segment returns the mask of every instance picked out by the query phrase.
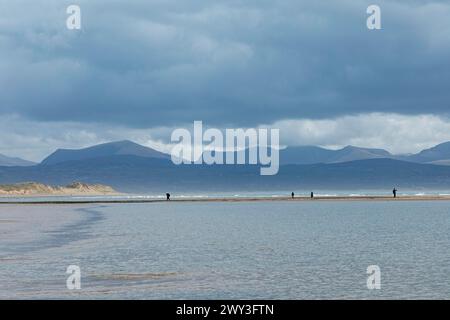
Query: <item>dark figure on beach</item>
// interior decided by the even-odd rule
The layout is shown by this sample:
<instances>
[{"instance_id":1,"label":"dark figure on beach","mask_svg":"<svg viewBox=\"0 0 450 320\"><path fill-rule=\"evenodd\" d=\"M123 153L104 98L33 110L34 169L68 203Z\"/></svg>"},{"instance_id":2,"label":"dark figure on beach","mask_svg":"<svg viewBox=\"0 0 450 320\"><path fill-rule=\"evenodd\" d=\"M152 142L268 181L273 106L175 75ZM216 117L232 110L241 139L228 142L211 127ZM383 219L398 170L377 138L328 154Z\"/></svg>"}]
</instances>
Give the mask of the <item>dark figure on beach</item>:
<instances>
[{"instance_id":1,"label":"dark figure on beach","mask_svg":"<svg viewBox=\"0 0 450 320\"><path fill-rule=\"evenodd\" d=\"M292 192L291 194L292 200L294 197L294 192Z\"/></svg>"},{"instance_id":2,"label":"dark figure on beach","mask_svg":"<svg viewBox=\"0 0 450 320\"><path fill-rule=\"evenodd\" d=\"M394 188L392 192L393 192L393 197L396 198L397 196L397 189Z\"/></svg>"},{"instance_id":3,"label":"dark figure on beach","mask_svg":"<svg viewBox=\"0 0 450 320\"><path fill-rule=\"evenodd\" d=\"M312 191L310 195L311 199L314 198L314 193Z\"/></svg>"},{"instance_id":4,"label":"dark figure on beach","mask_svg":"<svg viewBox=\"0 0 450 320\"><path fill-rule=\"evenodd\" d=\"M166 198L168 202L170 199L170 194L168 193L166 193Z\"/></svg>"}]
</instances>

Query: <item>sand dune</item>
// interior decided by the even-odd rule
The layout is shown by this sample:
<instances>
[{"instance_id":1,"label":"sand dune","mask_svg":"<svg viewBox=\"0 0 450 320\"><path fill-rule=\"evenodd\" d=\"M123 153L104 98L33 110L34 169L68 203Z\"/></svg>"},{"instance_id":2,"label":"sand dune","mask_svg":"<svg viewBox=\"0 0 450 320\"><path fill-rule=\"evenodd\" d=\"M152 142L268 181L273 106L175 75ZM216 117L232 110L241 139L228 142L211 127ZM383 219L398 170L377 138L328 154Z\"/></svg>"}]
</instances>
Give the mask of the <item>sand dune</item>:
<instances>
[{"instance_id":1,"label":"sand dune","mask_svg":"<svg viewBox=\"0 0 450 320\"><path fill-rule=\"evenodd\" d=\"M76 182L66 186L53 186L32 182L27 183L23 183L7 185L0 185L0 195L7 196L35 196L40 195L44 196L53 195L104 195L117 194L117 192L112 188L108 186L97 184L87 184Z\"/></svg>"}]
</instances>

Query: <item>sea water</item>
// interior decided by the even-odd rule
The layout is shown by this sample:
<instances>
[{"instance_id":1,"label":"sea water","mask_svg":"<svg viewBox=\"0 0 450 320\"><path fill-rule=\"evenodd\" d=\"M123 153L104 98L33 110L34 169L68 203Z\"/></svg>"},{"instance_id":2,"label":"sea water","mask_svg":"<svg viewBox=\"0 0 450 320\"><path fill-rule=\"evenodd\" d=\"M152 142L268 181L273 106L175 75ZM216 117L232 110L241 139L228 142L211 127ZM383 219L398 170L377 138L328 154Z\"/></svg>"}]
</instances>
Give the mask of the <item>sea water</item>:
<instances>
[{"instance_id":1,"label":"sea water","mask_svg":"<svg viewBox=\"0 0 450 320\"><path fill-rule=\"evenodd\" d=\"M333 299L427 298L450 299L450 201L332 201L324 202L291 202L287 201L182 203L172 202L139 204L81 205L0 205L0 298L38 299L114 299ZM69 276L66 272L69 265L79 266L81 273L81 290L68 290L66 283ZM376 264L380 269L381 290L369 290L367 286L367 267Z\"/></svg>"}]
</instances>

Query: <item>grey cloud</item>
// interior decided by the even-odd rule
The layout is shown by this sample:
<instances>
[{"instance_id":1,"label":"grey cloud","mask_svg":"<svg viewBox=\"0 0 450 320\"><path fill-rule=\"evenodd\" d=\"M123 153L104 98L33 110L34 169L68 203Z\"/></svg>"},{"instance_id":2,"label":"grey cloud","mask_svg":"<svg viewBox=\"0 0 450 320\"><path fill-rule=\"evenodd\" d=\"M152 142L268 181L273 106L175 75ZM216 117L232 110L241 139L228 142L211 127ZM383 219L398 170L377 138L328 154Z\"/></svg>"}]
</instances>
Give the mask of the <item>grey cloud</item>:
<instances>
[{"instance_id":1,"label":"grey cloud","mask_svg":"<svg viewBox=\"0 0 450 320\"><path fill-rule=\"evenodd\" d=\"M38 121L76 121L82 123L106 123L138 128L177 125L199 119L211 125L252 126L284 119L313 118L331 118L344 115L377 112L391 112L403 114L448 114L450 71L450 4L442 1L381 1L383 30L369 32L365 27L365 10L372 1L244 1L77 1L82 9L82 32L65 30L65 7L73 2L37 0L31 3L27 1L0 2L0 114L15 114Z\"/></svg>"}]
</instances>

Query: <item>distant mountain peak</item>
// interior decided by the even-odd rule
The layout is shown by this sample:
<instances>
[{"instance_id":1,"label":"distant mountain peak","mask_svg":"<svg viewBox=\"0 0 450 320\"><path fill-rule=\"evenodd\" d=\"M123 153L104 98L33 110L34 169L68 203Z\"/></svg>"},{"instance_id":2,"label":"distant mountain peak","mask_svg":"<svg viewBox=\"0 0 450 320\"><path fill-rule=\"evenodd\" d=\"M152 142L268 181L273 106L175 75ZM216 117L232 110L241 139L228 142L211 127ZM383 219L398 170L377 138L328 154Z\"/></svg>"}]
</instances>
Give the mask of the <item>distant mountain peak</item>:
<instances>
[{"instance_id":1,"label":"distant mountain peak","mask_svg":"<svg viewBox=\"0 0 450 320\"><path fill-rule=\"evenodd\" d=\"M129 140L121 140L112 142L104 143L80 149L59 149L43 160L41 164L48 165L70 161L82 160L107 157L122 155L128 155L149 158L167 159L171 157L166 154L145 146L136 143Z\"/></svg>"},{"instance_id":2,"label":"distant mountain peak","mask_svg":"<svg viewBox=\"0 0 450 320\"><path fill-rule=\"evenodd\" d=\"M450 141L446 142L444 142L437 145L431 148L423 150L422 152L425 152L431 150L440 150L444 149L446 150L450 150Z\"/></svg>"},{"instance_id":3,"label":"distant mountain peak","mask_svg":"<svg viewBox=\"0 0 450 320\"><path fill-rule=\"evenodd\" d=\"M350 145L348 145L341 149L342 150L362 150L367 151L378 152L390 154L388 151L380 148L374 148L362 147Z\"/></svg>"},{"instance_id":4,"label":"distant mountain peak","mask_svg":"<svg viewBox=\"0 0 450 320\"><path fill-rule=\"evenodd\" d=\"M115 141L104 143L102 144L105 145L115 145L120 146L135 145L142 146L130 140L121 140L119 141Z\"/></svg>"},{"instance_id":5,"label":"distant mountain peak","mask_svg":"<svg viewBox=\"0 0 450 320\"><path fill-rule=\"evenodd\" d=\"M411 161L422 162L438 162L444 160L450 160L450 142L445 142L424 150L414 155L410 156Z\"/></svg>"},{"instance_id":6,"label":"distant mountain peak","mask_svg":"<svg viewBox=\"0 0 450 320\"><path fill-rule=\"evenodd\" d=\"M336 163L360 160L386 158L394 157L389 152L383 149L379 149L365 148L349 145L337 150L332 150L319 147L309 146L289 147L281 151L280 158L283 164L302 164L325 163Z\"/></svg>"}]
</instances>

